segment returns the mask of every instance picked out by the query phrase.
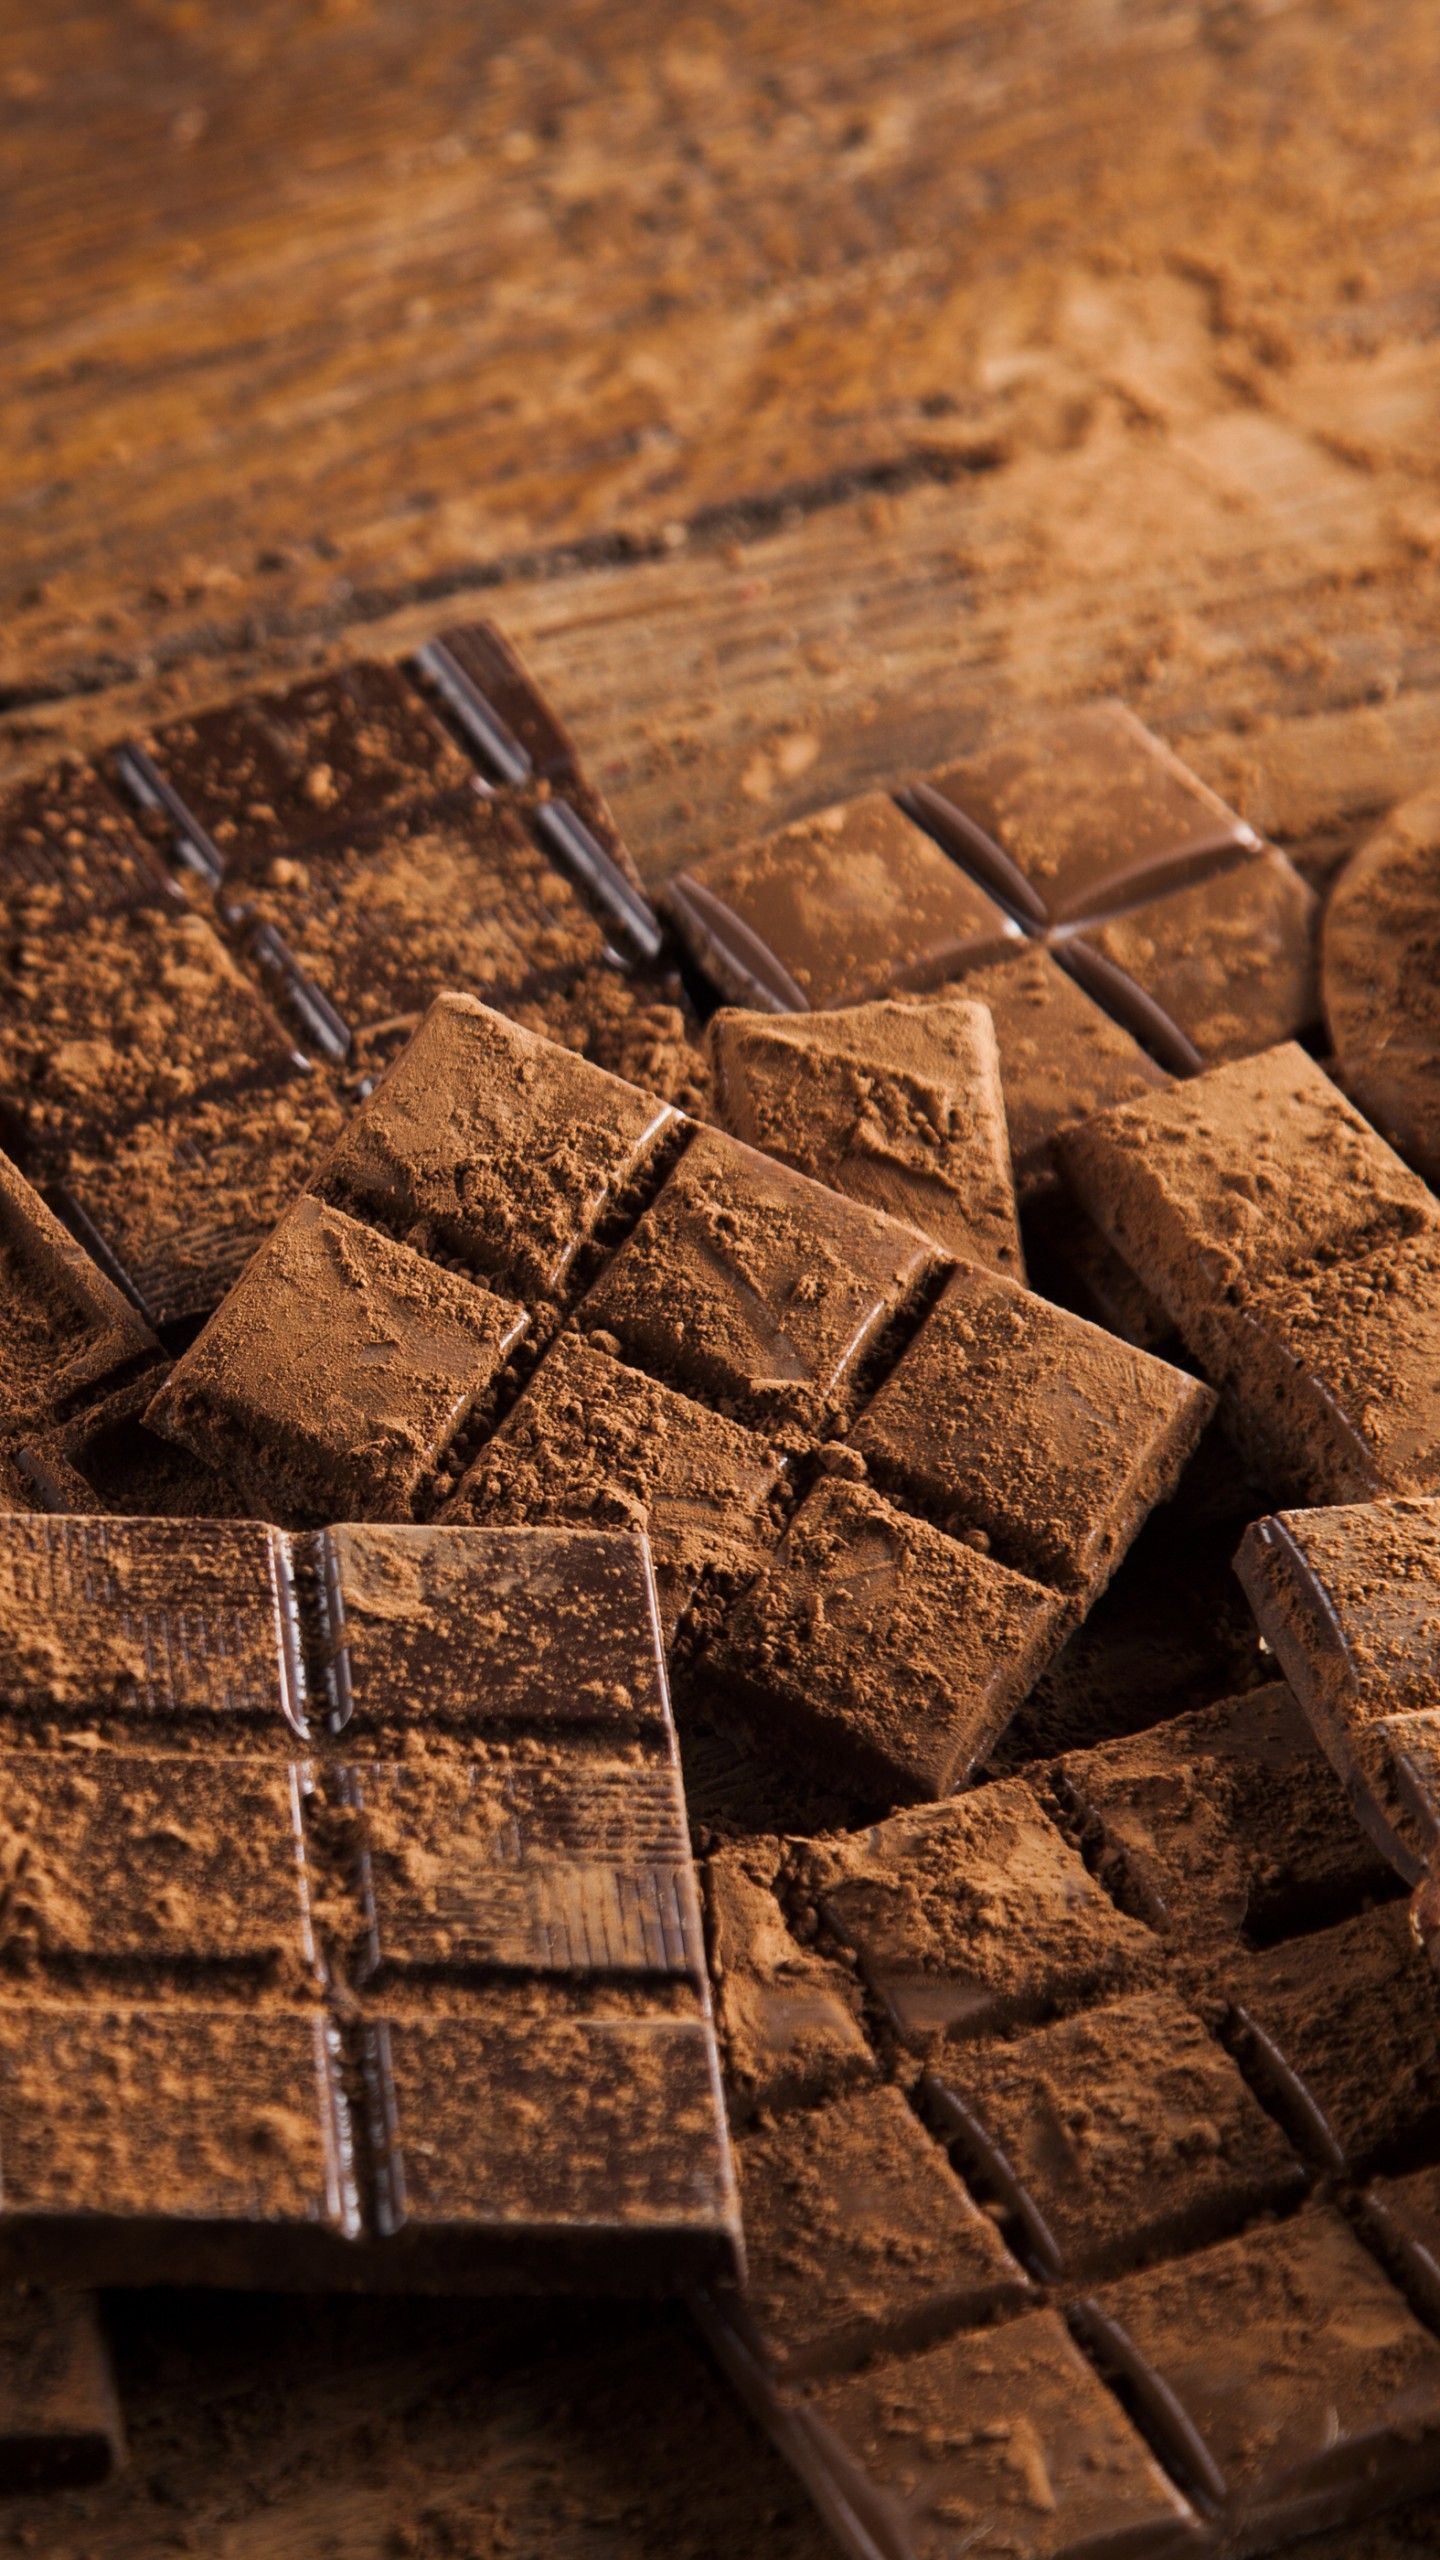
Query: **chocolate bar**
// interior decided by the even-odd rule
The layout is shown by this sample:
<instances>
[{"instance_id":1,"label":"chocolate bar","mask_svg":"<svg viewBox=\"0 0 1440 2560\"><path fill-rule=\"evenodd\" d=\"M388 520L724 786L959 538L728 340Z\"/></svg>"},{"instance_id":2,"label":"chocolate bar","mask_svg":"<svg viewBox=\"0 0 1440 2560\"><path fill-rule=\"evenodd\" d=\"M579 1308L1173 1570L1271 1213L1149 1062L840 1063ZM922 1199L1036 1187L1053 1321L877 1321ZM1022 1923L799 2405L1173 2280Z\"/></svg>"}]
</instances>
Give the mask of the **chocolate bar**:
<instances>
[{"instance_id":1,"label":"chocolate bar","mask_svg":"<svg viewBox=\"0 0 1440 2560\"><path fill-rule=\"evenodd\" d=\"M919 1228L943 1249L1023 1280L1024 1265L1015 1205L998 1051L990 1018L983 1006L954 999L936 1004L880 1002L818 1015L790 1017L723 1007L708 1025L715 1117L731 1134L839 1191Z\"/></svg>"},{"instance_id":2,"label":"chocolate bar","mask_svg":"<svg viewBox=\"0 0 1440 2560\"><path fill-rule=\"evenodd\" d=\"M865 998L957 982L991 1008L998 1037L1015 1166L1025 1193L1047 1185L1050 1143L1061 1129L1202 1066L1259 1050L1309 1026L1317 1015L1314 896L1297 872L1118 703L1102 703L1037 725L903 788L894 801L873 793L677 874L662 899L682 938L727 1001L778 1012L849 1006Z\"/></svg>"},{"instance_id":3,"label":"chocolate bar","mask_svg":"<svg viewBox=\"0 0 1440 2560\"><path fill-rule=\"evenodd\" d=\"M1431 1753L1440 1658L1440 1501L1401 1499L1280 1514L1253 1525L1240 1548L1236 1567L1264 1636L1302 1703L1318 1738L1348 1787L1367 1828L1402 1875L1414 1882L1431 1868L1440 1839L1440 1791Z\"/></svg>"},{"instance_id":4,"label":"chocolate bar","mask_svg":"<svg viewBox=\"0 0 1440 2560\"><path fill-rule=\"evenodd\" d=\"M1440 1328L1434 1297L1440 1274L1440 1205L1302 1049L1290 1043L1256 1058L1232 1063L1163 1094L1100 1116L1060 1140L1062 1164L1084 1207L1166 1310L1206 1375L1222 1389L1237 1433L1271 1491L1316 1501L1361 1499L1382 1492L1422 1492L1440 1481Z\"/></svg>"},{"instance_id":5,"label":"chocolate bar","mask_svg":"<svg viewBox=\"0 0 1440 2560\"><path fill-rule=\"evenodd\" d=\"M1400 807L1346 865L1327 899L1322 942L1322 987L1325 1015L1341 1080L1377 1127L1433 1185L1440 1186L1440 902L1440 801L1433 790Z\"/></svg>"},{"instance_id":6,"label":"chocolate bar","mask_svg":"<svg viewBox=\"0 0 1440 2560\"><path fill-rule=\"evenodd\" d=\"M1417 2314L1439 2308L1434 2169L1408 2165L1436 2141L1437 1992L1382 1867L1364 1842L1290 1692L1277 1683L856 1834L727 1844L705 1868L721 2028L750 2251L744 2290L709 2289L701 2311L721 2361L800 2474L846 2552L950 2560L982 2546L1052 2560L1080 2551L1262 2550L1365 2516L1440 2482L1440 2346Z\"/></svg>"},{"instance_id":7,"label":"chocolate bar","mask_svg":"<svg viewBox=\"0 0 1440 2560\"><path fill-rule=\"evenodd\" d=\"M343 1515L644 1524L653 1540L667 1625L686 1641L696 1684L798 1761L817 1735L864 1805L946 1792L971 1772L1042 1665L1106 1581L1149 1510L1173 1489L1211 1408L1206 1389L974 1264L953 1264L916 1230L825 1188L462 997L444 997L148 1410L149 1425L223 1471L261 1515L300 1525Z\"/></svg>"},{"instance_id":8,"label":"chocolate bar","mask_svg":"<svg viewBox=\"0 0 1440 2560\"><path fill-rule=\"evenodd\" d=\"M695 1896L644 1543L585 1532L338 1528L293 1539L255 1523L0 1518L0 1603L10 1664L0 1746L13 1860L0 2005L0 2264L7 2275L105 2282L404 2288L670 2287L733 2261L738 2243Z\"/></svg>"},{"instance_id":9,"label":"chocolate bar","mask_svg":"<svg viewBox=\"0 0 1440 2560\"><path fill-rule=\"evenodd\" d=\"M348 1111L442 985L470 986L582 1047L641 1059L691 1093L697 1072L658 927L603 801L582 776L573 745L500 634L483 626L448 633L419 653L413 671L369 661L197 715L122 745L106 766L25 786L0 809L0 865L14 928L0 983L0 1103L6 1144L154 1325L174 1328L204 1315L298 1190Z\"/></svg>"}]
</instances>

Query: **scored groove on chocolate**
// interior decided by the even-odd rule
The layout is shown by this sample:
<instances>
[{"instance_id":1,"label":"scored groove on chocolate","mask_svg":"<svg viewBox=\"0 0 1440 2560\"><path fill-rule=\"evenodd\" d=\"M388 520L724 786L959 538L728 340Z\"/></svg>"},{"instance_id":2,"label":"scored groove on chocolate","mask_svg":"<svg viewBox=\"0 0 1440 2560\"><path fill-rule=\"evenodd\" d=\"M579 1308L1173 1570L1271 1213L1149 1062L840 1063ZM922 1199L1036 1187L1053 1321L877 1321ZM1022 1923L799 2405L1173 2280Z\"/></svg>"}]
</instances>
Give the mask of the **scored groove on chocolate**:
<instances>
[{"instance_id":1,"label":"scored groove on chocolate","mask_svg":"<svg viewBox=\"0 0 1440 2560\"><path fill-rule=\"evenodd\" d=\"M815 1183L463 997L444 996L148 1410L151 1425L222 1469L261 1513L297 1523L339 1514L644 1521L653 1541L667 1626L694 1607L694 1682L793 1761L817 1734L868 1804L943 1793L970 1775L1043 1665L1106 1582L1149 1511L1172 1491L1212 1406L1207 1389L980 1267L952 1261L915 1229Z\"/></svg>"},{"instance_id":2,"label":"scored groove on chocolate","mask_svg":"<svg viewBox=\"0 0 1440 2560\"><path fill-rule=\"evenodd\" d=\"M695 1893L647 1557L638 1540L579 1532L340 1527L295 1538L258 1524L14 1518L0 1519L0 1615L9 1663L0 1758L11 1872L0 1966L0 2263L7 2277L383 2287L673 2286L733 2259L738 2244Z\"/></svg>"}]
</instances>

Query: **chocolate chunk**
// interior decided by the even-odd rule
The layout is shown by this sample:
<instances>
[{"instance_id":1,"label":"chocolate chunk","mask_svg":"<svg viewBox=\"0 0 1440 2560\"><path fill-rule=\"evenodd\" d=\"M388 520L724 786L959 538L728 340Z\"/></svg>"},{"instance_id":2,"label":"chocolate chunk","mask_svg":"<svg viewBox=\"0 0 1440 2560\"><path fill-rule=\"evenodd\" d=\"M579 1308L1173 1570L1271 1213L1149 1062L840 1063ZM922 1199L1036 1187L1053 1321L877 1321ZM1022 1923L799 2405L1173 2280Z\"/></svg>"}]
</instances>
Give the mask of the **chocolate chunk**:
<instances>
[{"instance_id":1,"label":"chocolate chunk","mask_svg":"<svg viewBox=\"0 0 1440 2560\"><path fill-rule=\"evenodd\" d=\"M600 928L578 895L537 848L514 810L463 792L271 857L247 873L226 901L226 914L263 968L279 974L279 1000L298 1006L302 1028L317 1001L344 1026L348 1044L371 1050L408 1032L441 988L458 985L502 1008L545 996L603 960L605 947Z\"/></svg>"},{"instance_id":2,"label":"chocolate chunk","mask_svg":"<svg viewBox=\"0 0 1440 2560\"><path fill-rule=\"evenodd\" d=\"M952 2174L940 2149L893 2087L861 2090L748 2130L735 2146L747 2245L747 2286L735 2314L767 2363L787 2378L816 2374L884 2347L892 2351L953 2325L973 2326L999 2308L1018 2308L1030 2288L991 2223Z\"/></svg>"},{"instance_id":3,"label":"chocolate chunk","mask_svg":"<svg viewBox=\"0 0 1440 2560\"><path fill-rule=\"evenodd\" d=\"M635 1184L656 1146L676 1125L668 1107L467 998L443 997L433 1005L416 1035L324 1167L319 1184L325 1197L357 1217L373 1217L421 1252L459 1255L466 1266L525 1296L559 1293L578 1254Z\"/></svg>"},{"instance_id":4,"label":"chocolate chunk","mask_svg":"<svg viewBox=\"0 0 1440 2560\"><path fill-rule=\"evenodd\" d=\"M580 1311L580 1321L616 1339L625 1354L687 1392L759 1422L817 1424L830 1410L852 1403L857 1364L935 1267L935 1255L912 1229L836 1196L716 1130L700 1130L653 1204L599 1277Z\"/></svg>"},{"instance_id":5,"label":"chocolate chunk","mask_svg":"<svg viewBox=\"0 0 1440 2560\"><path fill-rule=\"evenodd\" d=\"M1261 1946L1387 1895L1387 1871L1355 1824L1343 1791L1329 1770L1290 1689L1275 1682L1128 1737L1069 1755L1055 1765L1066 1797L1082 1819L1102 1872L1184 1961L1206 1965L1239 1938Z\"/></svg>"},{"instance_id":6,"label":"chocolate chunk","mask_svg":"<svg viewBox=\"0 0 1440 2560\"><path fill-rule=\"evenodd\" d=\"M1217 864L1257 850L1261 839L1117 700L1055 715L1005 737L933 775L916 789L928 824L1003 901L1037 921L1071 922L1105 915L1212 872Z\"/></svg>"},{"instance_id":7,"label":"chocolate chunk","mask_svg":"<svg viewBox=\"0 0 1440 2560\"><path fill-rule=\"evenodd\" d=\"M1398 1784L1395 1757L1412 1717L1431 1707L1440 1670L1440 1502L1404 1500L1285 1513L1253 1525L1240 1548L1236 1567L1260 1626L1332 1762L1351 1789L1362 1817L1383 1851L1412 1882L1425 1871L1433 1823Z\"/></svg>"},{"instance_id":8,"label":"chocolate chunk","mask_svg":"<svg viewBox=\"0 0 1440 2560\"><path fill-rule=\"evenodd\" d=\"M1162 1304L1212 1380L1224 1388L1247 1447L1273 1483L1318 1499L1421 1490L1440 1480L1440 1330L1431 1304L1440 1267L1440 1206L1300 1049L1284 1047L1092 1121L1060 1141L1064 1168L1088 1211Z\"/></svg>"},{"instance_id":9,"label":"chocolate chunk","mask_svg":"<svg viewBox=\"0 0 1440 2560\"><path fill-rule=\"evenodd\" d=\"M1117 1912L1021 1780L992 1785L953 1803L896 1815L865 1832L797 1847L798 1869L811 1899L838 1943L853 1949L865 1981L902 2041L922 2050L944 2037L971 2036L1037 2021L1076 2005L1153 1981L1161 1965L1151 1932Z\"/></svg>"},{"instance_id":10,"label":"chocolate chunk","mask_svg":"<svg viewBox=\"0 0 1440 2560\"><path fill-rule=\"evenodd\" d=\"M850 1434L877 1480L1010 1566L1065 1589L1093 1598L1155 1504L1173 1492L1213 1407L1200 1384L1001 1278L964 1265L951 1278L944 1296Z\"/></svg>"},{"instance_id":11,"label":"chocolate chunk","mask_svg":"<svg viewBox=\"0 0 1440 2560\"><path fill-rule=\"evenodd\" d=\"M993 957L1018 930L881 792L821 812L753 845L676 874L663 891L663 903L686 943L729 1002L779 1012L850 1005L899 987L927 988L960 975L968 963Z\"/></svg>"},{"instance_id":12,"label":"chocolate chunk","mask_svg":"<svg viewBox=\"0 0 1440 2560\"><path fill-rule=\"evenodd\" d=\"M1365 1912L1337 1926L1249 1956L1230 1970L1228 1985L1254 2071L1309 2149L1333 2172L1361 2170L1433 2140L1440 2127L1440 1984L1418 1948L1405 1909L1393 1907Z\"/></svg>"},{"instance_id":13,"label":"chocolate chunk","mask_svg":"<svg viewBox=\"0 0 1440 2560\"><path fill-rule=\"evenodd\" d=\"M781 1476L781 1460L758 1435L616 1360L591 1340L568 1334L559 1339L460 1484L445 1515L448 1520L538 1525L570 1522L644 1530L652 1551L662 1625L670 1639L702 1583L736 1590L760 1567L770 1542L761 1515Z\"/></svg>"},{"instance_id":14,"label":"chocolate chunk","mask_svg":"<svg viewBox=\"0 0 1440 2560\"><path fill-rule=\"evenodd\" d=\"M0 2492L6 2495L85 2486L105 2480L125 2459L125 2437L109 2353L92 2298L82 2294L9 2287L0 2293Z\"/></svg>"},{"instance_id":15,"label":"chocolate chunk","mask_svg":"<svg viewBox=\"0 0 1440 2560\"><path fill-rule=\"evenodd\" d=\"M418 794L462 786L470 776L467 762L396 668L378 661L362 661L278 693L263 693L172 724L121 752L121 771L142 799L162 807L178 828L188 860L212 878L231 876L267 858L316 843L356 822L397 808Z\"/></svg>"},{"instance_id":16,"label":"chocolate chunk","mask_svg":"<svg viewBox=\"0 0 1440 2560\"><path fill-rule=\"evenodd\" d=\"M1433 789L1399 808L1351 859L1332 888L1325 911L1322 944L1322 980L1325 1014L1342 1080L1380 1130L1433 1185L1440 1186L1440 847L1440 798Z\"/></svg>"},{"instance_id":17,"label":"chocolate chunk","mask_svg":"<svg viewBox=\"0 0 1440 2560\"><path fill-rule=\"evenodd\" d=\"M1091 2277L1214 2238L1303 2190L1305 2172L1230 2060L1195 2016L1167 1990L1155 1990L1035 2030L1012 2041L956 2044L935 2061L927 2081L937 2119L958 2145L962 2160L1014 2214L1029 2252L1045 2277Z\"/></svg>"},{"instance_id":18,"label":"chocolate chunk","mask_svg":"<svg viewBox=\"0 0 1440 2560\"><path fill-rule=\"evenodd\" d=\"M1054 1593L893 1508L873 1491L838 1479L823 1479L802 1502L772 1560L727 1620L706 1667L733 1708L750 1719L770 1746L840 1765L866 1801L879 1804L947 1795L975 1771L1058 1638L1064 1605Z\"/></svg>"},{"instance_id":19,"label":"chocolate chunk","mask_svg":"<svg viewBox=\"0 0 1440 2560\"><path fill-rule=\"evenodd\" d=\"M278 1496L288 1519L317 1521L345 1512L406 1516L479 1400L487 1394L527 1325L523 1310L307 1195L302 1197L249 1267L243 1281L148 1410L151 1426L205 1454L218 1433L230 1443L229 1472L261 1511Z\"/></svg>"},{"instance_id":20,"label":"chocolate chunk","mask_svg":"<svg viewBox=\"0 0 1440 2560\"><path fill-rule=\"evenodd\" d=\"M23 1426L40 1428L99 1396L137 1365L158 1352L158 1344L135 1309L87 1256L6 1157L0 1155L0 1431L7 1436Z\"/></svg>"},{"instance_id":21,"label":"chocolate chunk","mask_svg":"<svg viewBox=\"0 0 1440 2560\"><path fill-rule=\"evenodd\" d=\"M1230 867L1091 924L1061 946L1066 966L1144 1040L1163 1054L1169 1033L1184 1065L1192 1068L1248 1055L1311 1024L1317 1011L1313 929L1316 910L1314 893L1283 854L1266 846ZM1126 1002L1127 987L1141 990L1141 1003ZM1164 1028L1157 1035L1152 1008L1158 1011Z\"/></svg>"},{"instance_id":22,"label":"chocolate chunk","mask_svg":"<svg viewBox=\"0 0 1440 2560\"><path fill-rule=\"evenodd\" d=\"M890 1002L792 1018L722 1008L709 1027L717 1116L736 1137L840 1192L920 1229L943 1249L1024 1278L994 1027L982 1006L957 1000L906 1005Z\"/></svg>"},{"instance_id":23,"label":"chocolate chunk","mask_svg":"<svg viewBox=\"0 0 1440 2560\"><path fill-rule=\"evenodd\" d=\"M731 2259L735 2232L699 1928L646 1556L638 1541L562 1531L343 1529L293 1541L258 1524L0 1521L0 1614L9 1662L3 1758L10 1889L0 1961L0 2260L7 2275L279 2285L671 2284Z\"/></svg>"},{"instance_id":24,"label":"chocolate chunk","mask_svg":"<svg viewBox=\"0 0 1440 2560\"><path fill-rule=\"evenodd\" d=\"M1088 2336L1134 2392L1147 2425L1204 2502L1229 2547L1255 2548L1340 2524L1440 2481L1440 2351L1335 2211L1320 2209L1111 2285L1082 2308Z\"/></svg>"},{"instance_id":25,"label":"chocolate chunk","mask_svg":"<svg viewBox=\"0 0 1440 2560\"><path fill-rule=\"evenodd\" d=\"M892 2553L903 2560L961 2560L980 2553L1018 2560L1162 2560L1201 2546L1192 2512L1051 2310L1038 2310L995 2331L953 2338L907 2359L877 2363L858 2375L812 2384L786 2409L779 2437L848 2551Z\"/></svg>"},{"instance_id":26,"label":"chocolate chunk","mask_svg":"<svg viewBox=\"0 0 1440 2560\"><path fill-rule=\"evenodd\" d=\"M778 1840L750 1839L719 1848L706 1863L703 1874L709 1926L710 1964L732 2113L743 2120L757 2111L797 2105L874 2075L876 2066L860 2025L858 1987L843 1965L799 1943L785 1922L777 1895L784 1854Z\"/></svg>"}]
</instances>

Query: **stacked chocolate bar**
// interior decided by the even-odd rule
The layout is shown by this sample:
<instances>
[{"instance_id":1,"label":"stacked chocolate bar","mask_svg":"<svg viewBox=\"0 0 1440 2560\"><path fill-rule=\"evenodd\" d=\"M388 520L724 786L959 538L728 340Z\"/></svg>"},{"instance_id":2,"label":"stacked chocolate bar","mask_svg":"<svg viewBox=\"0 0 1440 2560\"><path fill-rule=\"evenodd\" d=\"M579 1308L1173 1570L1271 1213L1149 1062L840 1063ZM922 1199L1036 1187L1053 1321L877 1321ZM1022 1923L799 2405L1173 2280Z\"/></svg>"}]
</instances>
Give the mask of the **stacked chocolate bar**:
<instances>
[{"instance_id":1,"label":"stacked chocolate bar","mask_svg":"<svg viewBox=\"0 0 1440 2560\"><path fill-rule=\"evenodd\" d=\"M96 776L31 792L11 830L34 876L2 1064L23 1170L6 1182L1 1597L14 1668L3 1702L9 1890L0 2001L0 2259L27 2280L690 2287L718 2355L860 2560L1054 2560L1278 2547L1440 2485L1440 1892L1424 1884L1439 1837L1440 1212L1416 1141L1416 1042L1383 1137L1325 1071L1312 889L1117 705L1076 714L681 874L658 923L564 734L495 634L454 632L403 671L367 666L140 740ZM14 2320L37 2342L78 2297L14 2297ZM1325 987L1355 984L1354 927L1327 945ZM105 1061L123 1021L150 1026L133 1062ZM87 935L89 1014L65 976Z\"/></svg>"}]
</instances>

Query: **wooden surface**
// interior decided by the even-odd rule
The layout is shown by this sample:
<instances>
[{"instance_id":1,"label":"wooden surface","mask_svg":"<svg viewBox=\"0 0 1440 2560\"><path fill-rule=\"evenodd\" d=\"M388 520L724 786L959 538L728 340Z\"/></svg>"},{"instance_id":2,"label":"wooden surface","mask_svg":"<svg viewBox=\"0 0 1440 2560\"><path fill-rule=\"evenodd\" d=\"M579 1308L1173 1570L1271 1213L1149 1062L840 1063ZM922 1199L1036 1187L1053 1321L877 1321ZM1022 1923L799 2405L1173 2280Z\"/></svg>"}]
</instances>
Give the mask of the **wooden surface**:
<instances>
[{"instance_id":1,"label":"wooden surface","mask_svg":"<svg viewBox=\"0 0 1440 2560\"><path fill-rule=\"evenodd\" d=\"M513 629L572 718L649 870L956 749L1020 708L1118 688L1320 872L1386 805L1440 769L1440 30L1428 0L678 0L65 0L1 12L0 774L115 736L131 721L367 645L392 649L474 605ZM129 2482L101 2498L0 2511L0 2547L101 2556L199 2549L225 2560L516 2560L820 2560L820 2529L673 2324L555 2359L439 2323L426 2358L384 2318L314 2333L293 2309L170 2315L155 2305L126 2320L125 2371L138 2448ZM1377 2554L1440 2549L1431 2518L1375 2537Z\"/></svg>"}]
</instances>

